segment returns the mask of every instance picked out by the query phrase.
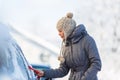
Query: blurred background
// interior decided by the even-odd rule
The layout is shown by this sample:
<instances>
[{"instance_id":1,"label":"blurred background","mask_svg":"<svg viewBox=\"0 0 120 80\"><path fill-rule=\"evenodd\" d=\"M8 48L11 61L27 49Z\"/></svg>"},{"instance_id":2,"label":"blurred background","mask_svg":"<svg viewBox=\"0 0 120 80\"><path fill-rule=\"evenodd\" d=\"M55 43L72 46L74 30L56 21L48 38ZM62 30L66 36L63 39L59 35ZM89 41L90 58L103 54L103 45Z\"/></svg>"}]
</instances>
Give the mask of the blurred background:
<instances>
[{"instance_id":1,"label":"blurred background","mask_svg":"<svg viewBox=\"0 0 120 80\"><path fill-rule=\"evenodd\" d=\"M67 12L73 12L74 15L73 18L76 21L77 25L80 24L84 24L89 34L93 36L97 44L100 54L100 56L102 60L102 70L98 73L99 79L100 80L120 80L119 76L120 74L120 68L119 70L120 64L120 14L120 0L0 0L0 22L9 25L12 31L13 36L21 47L28 61L32 64L42 64L51 66L52 68L56 68L59 66L59 62L57 61L57 57L59 54L60 47L61 43L61 40L56 29L56 24L57 22L60 18L65 16ZM67 76L65 77L57 80L66 80Z\"/></svg>"}]
</instances>

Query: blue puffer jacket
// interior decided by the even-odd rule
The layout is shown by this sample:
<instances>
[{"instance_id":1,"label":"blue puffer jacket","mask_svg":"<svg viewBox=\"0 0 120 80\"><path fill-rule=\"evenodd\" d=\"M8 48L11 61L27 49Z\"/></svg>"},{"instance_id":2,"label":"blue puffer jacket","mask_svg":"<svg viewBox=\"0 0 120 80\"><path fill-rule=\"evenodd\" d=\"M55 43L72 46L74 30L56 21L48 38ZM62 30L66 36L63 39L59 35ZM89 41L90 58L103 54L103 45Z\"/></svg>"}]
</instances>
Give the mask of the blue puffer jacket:
<instances>
[{"instance_id":1,"label":"blue puffer jacket","mask_svg":"<svg viewBox=\"0 0 120 80\"><path fill-rule=\"evenodd\" d=\"M65 62L60 64L60 67L57 69L45 70L45 75L44 75L45 77L54 78L62 77L68 74L69 70L71 71L70 75L69 80L98 80L97 77L97 72L101 70L101 62L96 44L93 38L87 34L87 33L85 29L84 25L80 24L81 25L78 25L69 38L65 41L65 45L62 46L62 53L65 60Z\"/></svg>"}]
</instances>

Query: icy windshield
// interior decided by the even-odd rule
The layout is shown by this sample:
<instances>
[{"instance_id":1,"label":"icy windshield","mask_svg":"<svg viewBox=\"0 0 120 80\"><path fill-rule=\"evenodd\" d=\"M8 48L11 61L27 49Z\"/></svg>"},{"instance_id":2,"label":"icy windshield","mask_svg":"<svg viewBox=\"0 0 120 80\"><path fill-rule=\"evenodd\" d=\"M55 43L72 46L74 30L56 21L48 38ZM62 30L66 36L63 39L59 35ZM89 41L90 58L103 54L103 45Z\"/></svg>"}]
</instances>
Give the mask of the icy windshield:
<instances>
[{"instance_id":1,"label":"icy windshield","mask_svg":"<svg viewBox=\"0 0 120 80\"><path fill-rule=\"evenodd\" d=\"M6 26L0 24L0 80L35 80L33 79L34 77L34 76L30 70L28 68L28 64L23 54L21 49L13 38L9 35L9 31L5 30L8 29L4 27Z\"/></svg>"}]
</instances>

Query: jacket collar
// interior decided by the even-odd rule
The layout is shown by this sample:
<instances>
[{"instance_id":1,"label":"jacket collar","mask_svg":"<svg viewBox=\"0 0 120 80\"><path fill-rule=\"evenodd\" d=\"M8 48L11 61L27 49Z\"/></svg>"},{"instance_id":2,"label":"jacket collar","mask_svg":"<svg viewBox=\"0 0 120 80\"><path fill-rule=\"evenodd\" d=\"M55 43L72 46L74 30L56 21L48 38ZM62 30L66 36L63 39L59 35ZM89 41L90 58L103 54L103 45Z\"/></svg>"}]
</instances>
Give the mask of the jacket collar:
<instances>
[{"instance_id":1,"label":"jacket collar","mask_svg":"<svg viewBox=\"0 0 120 80\"><path fill-rule=\"evenodd\" d=\"M72 33L64 42L66 46L71 44L75 44L79 42L86 34L87 36L87 32L84 25L82 24L81 24L77 26Z\"/></svg>"}]
</instances>

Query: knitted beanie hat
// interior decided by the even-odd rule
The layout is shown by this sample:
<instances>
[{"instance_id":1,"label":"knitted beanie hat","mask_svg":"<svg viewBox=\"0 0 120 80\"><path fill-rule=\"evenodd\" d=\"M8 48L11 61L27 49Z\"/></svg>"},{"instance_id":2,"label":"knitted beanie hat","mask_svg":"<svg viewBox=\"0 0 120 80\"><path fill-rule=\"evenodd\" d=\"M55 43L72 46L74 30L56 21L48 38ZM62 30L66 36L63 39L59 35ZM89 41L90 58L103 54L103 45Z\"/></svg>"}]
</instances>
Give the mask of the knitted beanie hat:
<instances>
[{"instance_id":1,"label":"knitted beanie hat","mask_svg":"<svg viewBox=\"0 0 120 80\"><path fill-rule=\"evenodd\" d=\"M72 13L67 13L66 17L63 17L58 21L57 26L58 31L59 30L63 30L64 31L65 39L67 39L73 31L74 30L76 26L76 22L72 19L73 15Z\"/></svg>"}]
</instances>

